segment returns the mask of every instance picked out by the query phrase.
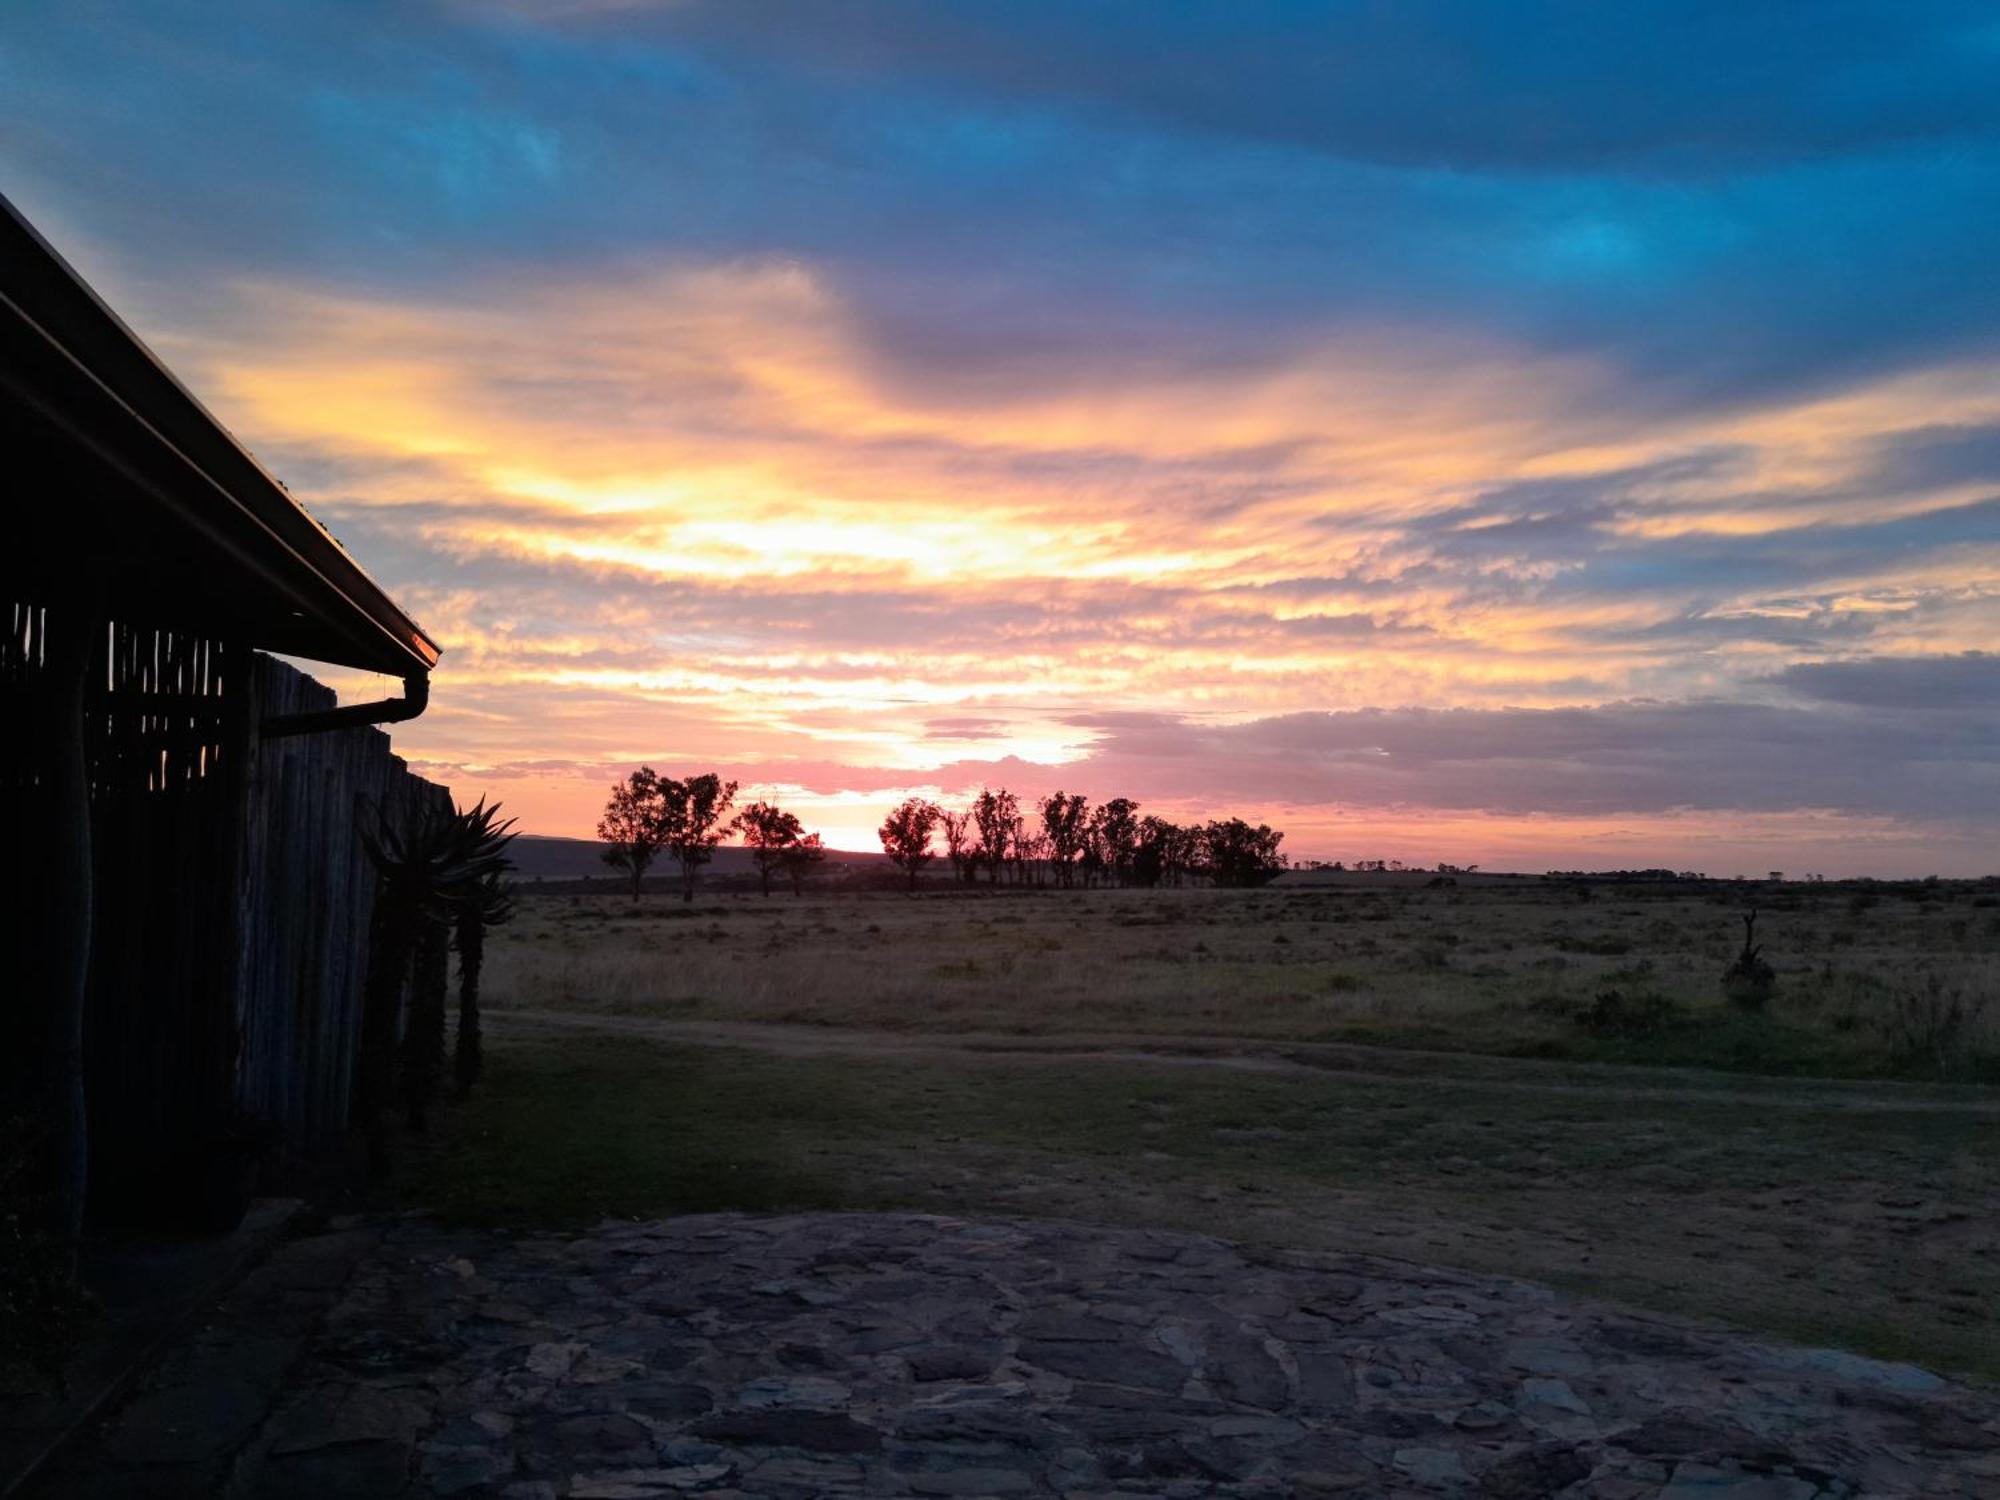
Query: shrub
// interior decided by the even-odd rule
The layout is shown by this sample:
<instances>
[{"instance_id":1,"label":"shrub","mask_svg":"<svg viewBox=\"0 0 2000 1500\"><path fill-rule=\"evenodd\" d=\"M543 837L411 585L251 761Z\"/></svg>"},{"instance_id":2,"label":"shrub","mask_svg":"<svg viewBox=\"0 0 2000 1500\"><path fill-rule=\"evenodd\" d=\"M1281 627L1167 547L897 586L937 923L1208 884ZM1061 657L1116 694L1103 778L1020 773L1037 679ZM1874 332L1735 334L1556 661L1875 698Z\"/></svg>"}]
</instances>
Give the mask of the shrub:
<instances>
[{"instance_id":1,"label":"shrub","mask_svg":"<svg viewBox=\"0 0 2000 1500\"><path fill-rule=\"evenodd\" d=\"M1948 1077L1967 1060L1969 1036L1976 1031L1985 1012L1988 996L1974 993L1966 984L1948 984L1936 970L1929 970L1894 994L1884 1025L1889 1045L1907 1060L1934 1066L1939 1077Z\"/></svg>"},{"instance_id":2,"label":"shrub","mask_svg":"<svg viewBox=\"0 0 2000 1500\"><path fill-rule=\"evenodd\" d=\"M1762 957L1761 946L1754 941L1754 929L1757 913L1754 908L1743 916L1745 932L1743 946L1722 977L1723 992L1731 1005L1746 1011L1761 1011L1775 994L1777 977L1773 967Z\"/></svg>"}]
</instances>

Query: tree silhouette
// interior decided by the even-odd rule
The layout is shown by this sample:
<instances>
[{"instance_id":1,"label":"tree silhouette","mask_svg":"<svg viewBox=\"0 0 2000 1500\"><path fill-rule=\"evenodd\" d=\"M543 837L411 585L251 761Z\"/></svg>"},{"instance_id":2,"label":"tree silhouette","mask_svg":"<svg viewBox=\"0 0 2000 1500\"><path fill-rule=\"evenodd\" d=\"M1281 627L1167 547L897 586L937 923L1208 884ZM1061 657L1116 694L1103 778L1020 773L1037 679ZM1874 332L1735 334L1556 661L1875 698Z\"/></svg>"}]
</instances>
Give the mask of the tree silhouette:
<instances>
[{"instance_id":1,"label":"tree silhouette","mask_svg":"<svg viewBox=\"0 0 2000 1500\"><path fill-rule=\"evenodd\" d=\"M1218 886L1260 886L1288 867L1279 849L1284 833L1234 817L1184 825L1153 814L1142 815L1136 800L1116 796L1092 808L1084 796L1058 790L1032 804L1038 826L1030 830L1016 795L1005 788L983 787L967 809L953 810L931 806L932 827L943 829L945 850L959 879L971 885L983 867L989 884L999 884L1003 870L1015 884L1054 882L1062 887L1093 886L1100 882L1144 886L1179 885L1204 876ZM885 849L889 848L889 824L884 824Z\"/></svg>"},{"instance_id":2,"label":"tree silhouette","mask_svg":"<svg viewBox=\"0 0 2000 1500\"><path fill-rule=\"evenodd\" d=\"M820 833L811 833L784 847L781 851L782 865L791 882L795 897L801 893L803 880L813 867L825 859L825 851Z\"/></svg>"},{"instance_id":3,"label":"tree silhouette","mask_svg":"<svg viewBox=\"0 0 2000 1500\"><path fill-rule=\"evenodd\" d=\"M914 891L918 874L922 867L935 857L930 847L932 835L940 816L940 808L925 799L911 797L893 809L880 827L879 834L883 848L892 863L907 874L910 889Z\"/></svg>"},{"instance_id":4,"label":"tree silhouette","mask_svg":"<svg viewBox=\"0 0 2000 1500\"><path fill-rule=\"evenodd\" d=\"M977 830L973 811L939 808L939 823L946 845L946 852L958 881L970 885L979 861L976 849Z\"/></svg>"},{"instance_id":5,"label":"tree silhouette","mask_svg":"<svg viewBox=\"0 0 2000 1500\"><path fill-rule=\"evenodd\" d=\"M683 780L658 778L661 846L676 859L681 871L683 902L692 902L698 870L712 859L713 851L725 835L728 827L722 820L733 802L738 783L722 781L715 773L706 773Z\"/></svg>"},{"instance_id":6,"label":"tree silhouette","mask_svg":"<svg viewBox=\"0 0 2000 1500\"><path fill-rule=\"evenodd\" d=\"M1058 789L1040 802L1040 812L1049 855L1058 883L1066 888L1074 884L1074 863L1083 851L1088 825L1086 800L1081 794L1067 795Z\"/></svg>"},{"instance_id":7,"label":"tree silhouette","mask_svg":"<svg viewBox=\"0 0 2000 1500\"><path fill-rule=\"evenodd\" d=\"M1013 859L1017 882L1031 882L1037 886L1044 884L1043 873L1051 861L1051 846L1046 833L1033 830L1018 823L1014 834Z\"/></svg>"},{"instance_id":8,"label":"tree silhouette","mask_svg":"<svg viewBox=\"0 0 2000 1500\"><path fill-rule=\"evenodd\" d=\"M1200 837L1209 874L1217 886L1234 887L1262 885L1285 868L1285 858L1277 852L1284 834L1261 824L1253 828L1240 818L1208 822Z\"/></svg>"},{"instance_id":9,"label":"tree silhouette","mask_svg":"<svg viewBox=\"0 0 2000 1500\"><path fill-rule=\"evenodd\" d=\"M1150 814L1139 820L1132 860L1132 877L1138 885L1179 887L1201 862L1202 833L1200 829L1178 825L1166 819Z\"/></svg>"},{"instance_id":10,"label":"tree silhouette","mask_svg":"<svg viewBox=\"0 0 2000 1500\"><path fill-rule=\"evenodd\" d=\"M1017 798L1009 791L983 788L971 809L978 834L977 857L989 871L989 883L998 883L1000 870L1010 857L1021 822Z\"/></svg>"},{"instance_id":11,"label":"tree silhouette","mask_svg":"<svg viewBox=\"0 0 2000 1500\"><path fill-rule=\"evenodd\" d=\"M804 827L795 815L766 802L759 801L751 804L738 815L734 826L741 831L759 871L764 897L770 896L773 873L786 866L788 850L804 841Z\"/></svg>"},{"instance_id":12,"label":"tree silhouette","mask_svg":"<svg viewBox=\"0 0 2000 1500\"><path fill-rule=\"evenodd\" d=\"M614 784L597 827L598 836L608 845L601 855L605 863L628 874L632 901L639 900L645 873L665 847L659 777L650 767L642 766L625 781Z\"/></svg>"},{"instance_id":13,"label":"tree silhouette","mask_svg":"<svg viewBox=\"0 0 2000 1500\"><path fill-rule=\"evenodd\" d=\"M1158 816L1148 815L1139 822L1136 838L1132 869L1134 883L1143 887L1157 887L1165 882L1166 840L1172 825Z\"/></svg>"},{"instance_id":14,"label":"tree silhouette","mask_svg":"<svg viewBox=\"0 0 2000 1500\"><path fill-rule=\"evenodd\" d=\"M1140 839L1140 825L1137 802L1119 796L1099 805L1091 814L1089 847L1099 868L1120 885L1131 884L1133 877L1133 866Z\"/></svg>"},{"instance_id":15,"label":"tree silhouette","mask_svg":"<svg viewBox=\"0 0 2000 1500\"><path fill-rule=\"evenodd\" d=\"M1046 857L1046 850L1041 841L1041 836L1030 831L1025 817L1017 808L1007 828L1007 859L1011 869L1011 881L1017 885L1026 884L1037 861Z\"/></svg>"}]
</instances>

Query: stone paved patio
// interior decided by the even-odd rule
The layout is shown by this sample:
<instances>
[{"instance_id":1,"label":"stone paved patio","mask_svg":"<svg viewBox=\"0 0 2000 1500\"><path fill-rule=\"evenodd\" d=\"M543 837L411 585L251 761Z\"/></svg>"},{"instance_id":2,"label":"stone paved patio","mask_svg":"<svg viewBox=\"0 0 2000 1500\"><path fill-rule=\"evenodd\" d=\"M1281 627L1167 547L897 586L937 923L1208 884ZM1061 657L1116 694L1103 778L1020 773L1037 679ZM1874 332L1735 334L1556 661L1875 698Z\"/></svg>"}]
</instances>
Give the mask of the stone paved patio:
<instances>
[{"instance_id":1,"label":"stone paved patio","mask_svg":"<svg viewBox=\"0 0 2000 1500\"><path fill-rule=\"evenodd\" d=\"M282 1399L232 1460L234 1496L505 1496L520 1500L632 1500L652 1496L995 1495L1659 1497L1663 1500L1792 1500L1869 1495L2000 1495L2000 1393L1837 1352L1790 1349L1578 1303L1533 1285L1342 1254L1265 1254L1190 1235L901 1214L758 1218L727 1215L603 1227L575 1238L450 1231L415 1217L340 1230L377 1236L284 1381Z\"/></svg>"}]
</instances>

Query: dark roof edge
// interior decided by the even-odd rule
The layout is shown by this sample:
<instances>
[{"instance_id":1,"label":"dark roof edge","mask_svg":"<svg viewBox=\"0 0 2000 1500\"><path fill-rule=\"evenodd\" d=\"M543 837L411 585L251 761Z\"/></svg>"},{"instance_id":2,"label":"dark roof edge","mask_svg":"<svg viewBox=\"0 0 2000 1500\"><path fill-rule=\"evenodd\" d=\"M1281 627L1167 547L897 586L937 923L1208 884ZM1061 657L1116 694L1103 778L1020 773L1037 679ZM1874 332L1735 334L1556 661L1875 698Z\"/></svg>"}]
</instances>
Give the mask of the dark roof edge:
<instances>
[{"instance_id":1,"label":"dark roof edge","mask_svg":"<svg viewBox=\"0 0 2000 1500\"><path fill-rule=\"evenodd\" d=\"M208 410L1 192L0 252L40 283L34 307L18 309L43 335L173 449L249 520L362 616L408 663L400 670L430 671L442 649L369 575L323 524L316 520Z\"/></svg>"}]
</instances>

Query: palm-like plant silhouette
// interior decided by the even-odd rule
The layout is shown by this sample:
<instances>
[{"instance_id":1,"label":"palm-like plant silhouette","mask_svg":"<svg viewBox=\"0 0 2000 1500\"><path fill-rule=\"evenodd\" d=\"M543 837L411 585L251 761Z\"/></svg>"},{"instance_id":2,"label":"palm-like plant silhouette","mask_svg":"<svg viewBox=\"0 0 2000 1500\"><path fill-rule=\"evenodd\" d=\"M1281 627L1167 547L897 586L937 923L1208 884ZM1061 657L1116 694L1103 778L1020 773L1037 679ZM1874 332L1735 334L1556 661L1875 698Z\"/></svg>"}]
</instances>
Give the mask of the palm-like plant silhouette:
<instances>
[{"instance_id":1,"label":"palm-like plant silhouette","mask_svg":"<svg viewBox=\"0 0 2000 1500\"><path fill-rule=\"evenodd\" d=\"M420 948L442 943L463 902L478 900L482 888L497 883L509 864L505 852L514 820L499 821L499 805L482 801L466 811L426 804L404 823L378 808L373 828L364 826L360 835L378 877L364 996L360 1078L357 1103L367 1137L371 1170L381 1175L389 1169L389 1153L384 1118L394 1080L397 1013L404 983ZM420 972L404 1034L404 1074L411 1125L422 1128L443 1054L445 978L435 951Z\"/></svg>"},{"instance_id":2,"label":"palm-like plant silhouette","mask_svg":"<svg viewBox=\"0 0 2000 1500\"><path fill-rule=\"evenodd\" d=\"M483 1035L480 1010L480 988L485 930L510 920L515 910L511 889L495 871L457 901L454 911L460 975L458 1025L454 1053L454 1074L458 1094L465 1097L477 1082L483 1067Z\"/></svg>"}]
</instances>

